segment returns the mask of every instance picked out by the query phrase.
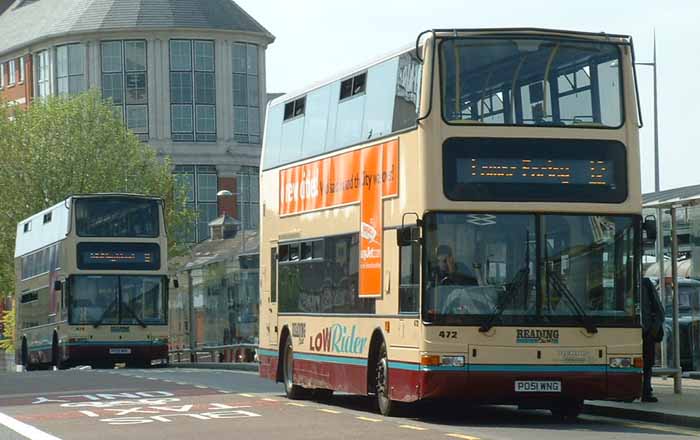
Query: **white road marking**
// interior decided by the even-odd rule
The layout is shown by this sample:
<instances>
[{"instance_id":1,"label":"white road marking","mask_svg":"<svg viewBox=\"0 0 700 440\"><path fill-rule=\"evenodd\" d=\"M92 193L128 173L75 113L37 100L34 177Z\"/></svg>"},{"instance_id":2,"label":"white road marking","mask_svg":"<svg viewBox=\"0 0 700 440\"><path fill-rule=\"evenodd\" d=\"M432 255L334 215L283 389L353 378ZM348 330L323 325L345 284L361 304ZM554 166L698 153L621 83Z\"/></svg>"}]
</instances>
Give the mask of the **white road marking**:
<instances>
[{"instance_id":1,"label":"white road marking","mask_svg":"<svg viewBox=\"0 0 700 440\"><path fill-rule=\"evenodd\" d=\"M287 405L295 406L300 407L305 407L308 405L304 404L295 402L287 402Z\"/></svg>"},{"instance_id":2,"label":"white road marking","mask_svg":"<svg viewBox=\"0 0 700 440\"><path fill-rule=\"evenodd\" d=\"M361 416L357 416L356 419L369 422L380 422L383 420L379 419L373 418Z\"/></svg>"},{"instance_id":3,"label":"white road marking","mask_svg":"<svg viewBox=\"0 0 700 440\"><path fill-rule=\"evenodd\" d=\"M196 388L205 389L209 388L207 386L199 385L195 385Z\"/></svg>"},{"instance_id":4,"label":"white road marking","mask_svg":"<svg viewBox=\"0 0 700 440\"><path fill-rule=\"evenodd\" d=\"M79 412L89 417L98 417L100 416L96 413L92 411L84 410L80 410Z\"/></svg>"},{"instance_id":5,"label":"white road marking","mask_svg":"<svg viewBox=\"0 0 700 440\"><path fill-rule=\"evenodd\" d=\"M471 436L462 434L452 433L448 433L447 436L460 439L467 440L480 440L480 438L478 437Z\"/></svg>"},{"instance_id":6,"label":"white road marking","mask_svg":"<svg viewBox=\"0 0 700 440\"><path fill-rule=\"evenodd\" d=\"M261 400L269 402L278 402L278 400L277 399L269 398L262 398Z\"/></svg>"},{"instance_id":7,"label":"white road marking","mask_svg":"<svg viewBox=\"0 0 700 440\"><path fill-rule=\"evenodd\" d=\"M323 408L319 408L318 411L319 411L332 414L339 414L342 412L335 410Z\"/></svg>"},{"instance_id":8,"label":"white road marking","mask_svg":"<svg viewBox=\"0 0 700 440\"><path fill-rule=\"evenodd\" d=\"M62 440L57 437L42 431L32 426L19 421L3 413L0 413L0 424L31 440Z\"/></svg>"},{"instance_id":9,"label":"white road marking","mask_svg":"<svg viewBox=\"0 0 700 440\"><path fill-rule=\"evenodd\" d=\"M239 393L240 396L245 397L254 397L253 395L245 393Z\"/></svg>"},{"instance_id":10,"label":"white road marking","mask_svg":"<svg viewBox=\"0 0 700 440\"><path fill-rule=\"evenodd\" d=\"M424 431L428 429L426 428L413 425L399 425L400 428L411 429L411 430Z\"/></svg>"}]
</instances>

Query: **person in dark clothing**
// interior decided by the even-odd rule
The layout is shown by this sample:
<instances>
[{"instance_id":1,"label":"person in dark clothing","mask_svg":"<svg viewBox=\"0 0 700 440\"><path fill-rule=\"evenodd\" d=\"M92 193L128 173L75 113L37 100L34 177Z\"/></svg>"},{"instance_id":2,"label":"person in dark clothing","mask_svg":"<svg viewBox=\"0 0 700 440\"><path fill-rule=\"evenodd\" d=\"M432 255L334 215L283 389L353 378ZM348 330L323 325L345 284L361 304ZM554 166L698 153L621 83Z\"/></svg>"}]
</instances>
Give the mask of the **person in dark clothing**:
<instances>
[{"instance_id":1,"label":"person in dark clothing","mask_svg":"<svg viewBox=\"0 0 700 440\"><path fill-rule=\"evenodd\" d=\"M467 274L458 269L457 264L452 253L451 247L445 244L438 246L436 251L437 261L437 267L434 268L433 279L440 285L478 285L476 277Z\"/></svg>"},{"instance_id":2,"label":"person in dark clothing","mask_svg":"<svg viewBox=\"0 0 700 440\"><path fill-rule=\"evenodd\" d=\"M651 385L652 369L655 359L655 344L663 340L664 309L658 297L655 286L649 278L643 278L642 282L641 297L642 325L643 351L643 377L642 402L658 402L657 398L653 396L653 390Z\"/></svg>"}]
</instances>

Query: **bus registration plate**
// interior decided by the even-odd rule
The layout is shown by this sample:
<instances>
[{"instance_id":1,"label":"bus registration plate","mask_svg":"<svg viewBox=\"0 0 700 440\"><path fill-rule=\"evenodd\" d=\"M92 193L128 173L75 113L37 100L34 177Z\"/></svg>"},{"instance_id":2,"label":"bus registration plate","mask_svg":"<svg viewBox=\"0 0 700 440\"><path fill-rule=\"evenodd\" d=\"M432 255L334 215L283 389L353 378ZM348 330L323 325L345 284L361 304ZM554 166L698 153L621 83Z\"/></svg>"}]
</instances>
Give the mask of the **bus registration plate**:
<instances>
[{"instance_id":1,"label":"bus registration plate","mask_svg":"<svg viewBox=\"0 0 700 440\"><path fill-rule=\"evenodd\" d=\"M553 393L557 393L561 392L561 381L515 381L515 392L536 392Z\"/></svg>"},{"instance_id":2,"label":"bus registration plate","mask_svg":"<svg viewBox=\"0 0 700 440\"><path fill-rule=\"evenodd\" d=\"M110 348L109 351L110 354L131 354L131 349L129 348Z\"/></svg>"}]
</instances>

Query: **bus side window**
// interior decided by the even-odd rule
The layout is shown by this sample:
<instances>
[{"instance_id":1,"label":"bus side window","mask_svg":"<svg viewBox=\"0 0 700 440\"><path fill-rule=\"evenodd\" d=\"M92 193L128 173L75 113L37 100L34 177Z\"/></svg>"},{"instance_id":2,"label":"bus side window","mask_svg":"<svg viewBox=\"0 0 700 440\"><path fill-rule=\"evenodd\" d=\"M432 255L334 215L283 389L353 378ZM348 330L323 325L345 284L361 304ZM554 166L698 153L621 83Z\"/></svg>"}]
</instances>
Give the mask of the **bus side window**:
<instances>
[{"instance_id":1,"label":"bus side window","mask_svg":"<svg viewBox=\"0 0 700 440\"><path fill-rule=\"evenodd\" d=\"M420 261L420 247L418 243L414 242L409 246L404 246L400 247L399 273L399 313L418 313L418 308Z\"/></svg>"},{"instance_id":2,"label":"bus side window","mask_svg":"<svg viewBox=\"0 0 700 440\"><path fill-rule=\"evenodd\" d=\"M277 247L271 248L270 269L270 283L271 281L270 290L270 300L272 303L276 303L277 289Z\"/></svg>"}]
</instances>

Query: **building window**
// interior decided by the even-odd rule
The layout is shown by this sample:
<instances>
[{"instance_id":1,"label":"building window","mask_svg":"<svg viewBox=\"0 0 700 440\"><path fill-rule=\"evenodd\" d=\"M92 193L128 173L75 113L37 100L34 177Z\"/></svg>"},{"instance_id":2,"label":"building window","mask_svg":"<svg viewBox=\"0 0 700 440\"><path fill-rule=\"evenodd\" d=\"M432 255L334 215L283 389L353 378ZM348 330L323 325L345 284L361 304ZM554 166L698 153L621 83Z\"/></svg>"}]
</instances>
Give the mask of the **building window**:
<instances>
[{"instance_id":1,"label":"building window","mask_svg":"<svg viewBox=\"0 0 700 440\"><path fill-rule=\"evenodd\" d=\"M10 60L8 64L8 86L13 86L16 82L16 64L15 60Z\"/></svg>"},{"instance_id":2,"label":"building window","mask_svg":"<svg viewBox=\"0 0 700 440\"><path fill-rule=\"evenodd\" d=\"M241 228L252 230L256 230L259 225L259 168L255 167L247 167L243 166L239 172L237 178L238 197L237 198L237 210L239 218L241 222Z\"/></svg>"},{"instance_id":3,"label":"building window","mask_svg":"<svg viewBox=\"0 0 700 440\"><path fill-rule=\"evenodd\" d=\"M190 142L216 142L216 99L214 42L199 40L170 40L170 84L171 106L171 133L173 141Z\"/></svg>"},{"instance_id":4,"label":"building window","mask_svg":"<svg viewBox=\"0 0 700 440\"><path fill-rule=\"evenodd\" d=\"M143 141L148 140L148 103L147 80L147 49L145 40L128 40L126 41L106 41L101 43L102 91L104 97L111 100L115 108L115 113L125 121L127 127L131 130Z\"/></svg>"},{"instance_id":5,"label":"building window","mask_svg":"<svg viewBox=\"0 0 700 440\"><path fill-rule=\"evenodd\" d=\"M25 58L20 56L19 61L19 82L22 83L25 81Z\"/></svg>"},{"instance_id":6,"label":"building window","mask_svg":"<svg viewBox=\"0 0 700 440\"><path fill-rule=\"evenodd\" d=\"M35 57L37 85L37 97L45 97L50 95L50 76L49 53L46 49L45 51L38 52Z\"/></svg>"},{"instance_id":7,"label":"building window","mask_svg":"<svg viewBox=\"0 0 700 440\"><path fill-rule=\"evenodd\" d=\"M86 90L84 70L85 70L85 46L82 44L70 44L56 47L56 69L57 91L58 95L73 94L79 93Z\"/></svg>"},{"instance_id":8,"label":"building window","mask_svg":"<svg viewBox=\"0 0 700 440\"><path fill-rule=\"evenodd\" d=\"M185 189L187 206L197 213L197 218L196 223L186 231L182 231L178 234L181 241L192 243L202 241L209 238L209 228L208 223L218 216L217 191L218 193L218 176L215 166L207 165L180 165L175 167L175 179L179 186Z\"/></svg>"},{"instance_id":9,"label":"building window","mask_svg":"<svg viewBox=\"0 0 700 440\"><path fill-rule=\"evenodd\" d=\"M234 134L234 140L240 143L248 143L255 144L260 143L260 118L258 60L258 46L253 44L239 43L234 43L232 48L233 76Z\"/></svg>"},{"instance_id":10,"label":"building window","mask_svg":"<svg viewBox=\"0 0 700 440\"><path fill-rule=\"evenodd\" d=\"M4 86L5 82L5 67L4 63L0 63L0 88L1 90Z\"/></svg>"}]
</instances>

